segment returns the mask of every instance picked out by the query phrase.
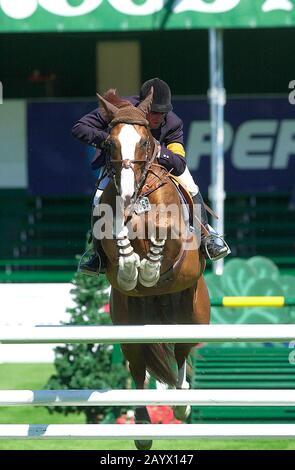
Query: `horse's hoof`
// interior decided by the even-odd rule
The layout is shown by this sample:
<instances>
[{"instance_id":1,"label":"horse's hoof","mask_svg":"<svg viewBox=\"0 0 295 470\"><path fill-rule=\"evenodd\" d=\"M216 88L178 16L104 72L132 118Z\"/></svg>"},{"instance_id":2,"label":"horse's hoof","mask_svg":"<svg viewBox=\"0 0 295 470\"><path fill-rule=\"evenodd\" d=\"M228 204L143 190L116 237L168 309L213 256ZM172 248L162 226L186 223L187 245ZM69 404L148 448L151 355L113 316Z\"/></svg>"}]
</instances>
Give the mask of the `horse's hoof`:
<instances>
[{"instance_id":1,"label":"horse's hoof","mask_svg":"<svg viewBox=\"0 0 295 470\"><path fill-rule=\"evenodd\" d=\"M146 407L136 407L135 410L135 424L151 424L151 420L148 412ZM140 450L150 450L152 446L153 442L152 440L135 440L134 442L137 449Z\"/></svg>"},{"instance_id":2,"label":"horse's hoof","mask_svg":"<svg viewBox=\"0 0 295 470\"><path fill-rule=\"evenodd\" d=\"M186 421L186 420L189 416L191 412L191 406L189 405L185 406L175 406L173 407L173 411L175 419L182 421Z\"/></svg>"},{"instance_id":3,"label":"horse's hoof","mask_svg":"<svg viewBox=\"0 0 295 470\"><path fill-rule=\"evenodd\" d=\"M151 440L135 440L134 442L137 449L138 450L150 450L152 447L153 441Z\"/></svg>"},{"instance_id":4,"label":"horse's hoof","mask_svg":"<svg viewBox=\"0 0 295 470\"><path fill-rule=\"evenodd\" d=\"M150 450L152 446L153 442L152 440L135 440L134 442L137 449L140 450ZM150 421L136 421L137 424L151 424Z\"/></svg>"}]
</instances>

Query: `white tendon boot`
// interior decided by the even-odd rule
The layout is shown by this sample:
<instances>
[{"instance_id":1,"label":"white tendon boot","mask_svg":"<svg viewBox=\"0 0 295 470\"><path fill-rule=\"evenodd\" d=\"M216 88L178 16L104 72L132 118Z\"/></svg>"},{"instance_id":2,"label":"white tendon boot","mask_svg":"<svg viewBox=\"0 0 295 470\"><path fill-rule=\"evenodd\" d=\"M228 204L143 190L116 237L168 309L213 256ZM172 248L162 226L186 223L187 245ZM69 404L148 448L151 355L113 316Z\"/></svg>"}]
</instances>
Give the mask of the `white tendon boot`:
<instances>
[{"instance_id":1,"label":"white tendon boot","mask_svg":"<svg viewBox=\"0 0 295 470\"><path fill-rule=\"evenodd\" d=\"M162 253L165 245L166 240L157 240L153 237L151 237L151 245L148 253L146 258L142 259L139 270L139 280L140 284L146 287L151 287L156 285L160 277L160 273L162 257Z\"/></svg>"},{"instance_id":2,"label":"white tendon boot","mask_svg":"<svg viewBox=\"0 0 295 470\"><path fill-rule=\"evenodd\" d=\"M189 405L175 405L177 406L173 406L174 417L179 420L184 421L187 419L190 414L191 410L191 406ZM186 361L184 361L184 363L182 367L178 370L178 375L176 387L178 389L190 389L189 384L187 380L186 379Z\"/></svg>"},{"instance_id":3,"label":"white tendon boot","mask_svg":"<svg viewBox=\"0 0 295 470\"><path fill-rule=\"evenodd\" d=\"M119 249L119 266L117 276L117 280L119 285L123 290L127 291L131 291L136 287L138 278L138 268L140 265L140 258L138 254L134 252L133 248L127 235L128 231L125 226L117 240L117 245Z\"/></svg>"}]
</instances>

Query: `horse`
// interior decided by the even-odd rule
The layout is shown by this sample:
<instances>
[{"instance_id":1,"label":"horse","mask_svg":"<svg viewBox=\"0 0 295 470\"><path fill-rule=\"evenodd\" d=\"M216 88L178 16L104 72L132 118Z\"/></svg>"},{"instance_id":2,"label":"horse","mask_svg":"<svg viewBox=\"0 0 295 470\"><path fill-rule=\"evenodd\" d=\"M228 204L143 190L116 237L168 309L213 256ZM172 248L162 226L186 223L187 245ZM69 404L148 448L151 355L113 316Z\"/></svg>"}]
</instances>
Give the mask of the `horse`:
<instances>
[{"instance_id":1,"label":"horse","mask_svg":"<svg viewBox=\"0 0 295 470\"><path fill-rule=\"evenodd\" d=\"M111 285L110 304L111 319L114 325L173 324L208 324L210 317L210 303L207 289L203 275L205 264L203 253L200 249L197 234L191 231L187 222L177 183L166 169L157 163L159 144L152 136L146 117L151 105L153 90L135 107L118 96L112 88L104 96L98 95L104 116L109 123L110 133L107 140L108 152L107 172L111 180L103 193L93 231L95 239L101 244L107 259L106 275ZM186 377L186 361L194 344L123 344L121 346L137 390L144 388L147 372L157 380L171 387L180 389L189 387ZM151 423L150 418L146 407L135 408L135 423ZM190 406L174 406L174 418L184 420L189 416ZM114 218L106 217L105 224L109 230L108 236L101 236L103 208L106 212L110 208ZM136 440L137 449L146 450L151 448L152 441ZM176 214L164 209L172 207L177 208Z\"/></svg>"}]
</instances>

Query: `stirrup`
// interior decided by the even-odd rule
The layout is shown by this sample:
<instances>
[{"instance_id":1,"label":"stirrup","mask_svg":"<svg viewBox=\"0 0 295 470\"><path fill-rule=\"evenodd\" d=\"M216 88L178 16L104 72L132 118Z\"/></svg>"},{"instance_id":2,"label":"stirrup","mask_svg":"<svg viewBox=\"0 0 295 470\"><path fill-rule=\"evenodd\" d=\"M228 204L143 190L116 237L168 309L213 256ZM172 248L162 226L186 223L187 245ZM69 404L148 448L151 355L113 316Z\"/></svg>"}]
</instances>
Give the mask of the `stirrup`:
<instances>
[{"instance_id":1,"label":"stirrup","mask_svg":"<svg viewBox=\"0 0 295 470\"><path fill-rule=\"evenodd\" d=\"M89 249L85 251L81 257L81 258L78 265L77 271L83 274L94 277L99 275L101 273L101 269L102 263L100 255L94 252L93 248L89 248ZM96 256L98 260L99 263L97 272L89 270L85 270L83 266L83 265L87 264L87 261L84 261L85 258L88 258L88 262L89 261L92 256Z\"/></svg>"},{"instance_id":2,"label":"stirrup","mask_svg":"<svg viewBox=\"0 0 295 470\"><path fill-rule=\"evenodd\" d=\"M210 232L210 234L204 238L204 245L205 251L208 257L211 261L217 261L227 256L231 253L231 248L230 250L229 246L222 236L218 235L220 234ZM224 246L218 245L221 248L226 248L226 251L224 251L217 256L213 258L210 254L207 246L210 240L210 238L215 238L221 241L223 245Z\"/></svg>"}]
</instances>

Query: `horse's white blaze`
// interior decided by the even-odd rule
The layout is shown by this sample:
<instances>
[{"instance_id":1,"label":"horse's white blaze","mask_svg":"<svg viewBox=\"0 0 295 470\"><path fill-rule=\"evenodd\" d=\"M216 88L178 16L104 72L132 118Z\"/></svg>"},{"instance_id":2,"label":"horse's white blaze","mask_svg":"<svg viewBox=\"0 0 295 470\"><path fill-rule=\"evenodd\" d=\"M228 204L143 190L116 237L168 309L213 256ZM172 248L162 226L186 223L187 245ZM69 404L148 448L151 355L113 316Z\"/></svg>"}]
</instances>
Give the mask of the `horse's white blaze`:
<instances>
[{"instance_id":1,"label":"horse's white blaze","mask_svg":"<svg viewBox=\"0 0 295 470\"><path fill-rule=\"evenodd\" d=\"M131 168L125 169L123 167L121 174L121 197L123 198L124 202L131 198L134 192L134 173L132 169Z\"/></svg>"},{"instance_id":2,"label":"horse's white blaze","mask_svg":"<svg viewBox=\"0 0 295 470\"><path fill-rule=\"evenodd\" d=\"M121 145L121 154L123 160L127 159L131 160L135 160L135 152L136 144L140 141L140 137L139 133L135 130L134 126L129 124L122 125L122 127L118 135L118 139ZM129 197L133 196L135 183L133 170L130 168L127 169L123 168L121 174L121 195L124 201Z\"/></svg>"}]
</instances>

